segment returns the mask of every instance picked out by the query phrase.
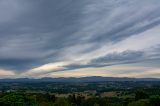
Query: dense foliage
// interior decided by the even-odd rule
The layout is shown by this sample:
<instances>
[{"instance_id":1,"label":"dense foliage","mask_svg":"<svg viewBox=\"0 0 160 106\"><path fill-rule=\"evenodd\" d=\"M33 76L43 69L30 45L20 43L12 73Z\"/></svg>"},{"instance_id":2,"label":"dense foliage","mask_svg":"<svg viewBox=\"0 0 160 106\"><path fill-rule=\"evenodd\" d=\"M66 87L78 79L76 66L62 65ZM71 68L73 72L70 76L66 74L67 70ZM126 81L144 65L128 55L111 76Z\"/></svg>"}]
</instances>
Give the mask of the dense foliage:
<instances>
[{"instance_id":1,"label":"dense foliage","mask_svg":"<svg viewBox=\"0 0 160 106\"><path fill-rule=\"evenodd\" d=\"M6 93L2 93L0 99L0 106L160 106L160 96L158 95L149 95L146 93L141 91L137 91L133 97L128 95L129 96L119 97L95 97L85 98L85 97L81 95L77 95L73 94L68 96L69 97L55 97L55 95L49 94L48 93L44 94L41 93L37 94L30 94L19 92Z\"/></svg>"},{"instance_id":2,"label":"dense foliage","mask_svg":"<svg viewBox=\"0 0 160 106\"><path fill-rule=\"evenodd\" d=\"M87 82L81 83L61 83L45 82L39 83L41 82L27 82L19 82L21 83L15 82L4 82L0 83L0 106L160 106L160 82L155 81L151 82L140 82L128 81L130 82L122 81L119 82L115 81L116 82L112 81L108 82Z\"/></svg>"}]
</instances>

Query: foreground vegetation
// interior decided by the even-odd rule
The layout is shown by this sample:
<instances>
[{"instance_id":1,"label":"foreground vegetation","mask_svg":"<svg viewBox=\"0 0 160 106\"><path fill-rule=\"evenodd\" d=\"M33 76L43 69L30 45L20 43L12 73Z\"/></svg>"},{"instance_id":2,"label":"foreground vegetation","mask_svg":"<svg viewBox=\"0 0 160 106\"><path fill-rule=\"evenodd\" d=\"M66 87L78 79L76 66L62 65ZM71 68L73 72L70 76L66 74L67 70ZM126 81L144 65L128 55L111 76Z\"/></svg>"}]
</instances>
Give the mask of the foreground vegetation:
<instances>
[{"instance_id":1,"label":"foreground vegetation","mask_svg":"<svg viewBox=\"0 0 160 106\"><path fill-rule=\"evenodd\" d=\"M87 83L89 82L81 83L31 83L25 84L27 83L19 83L13 82L15 83L0 83L0 106L160 106L160 82L93 82Z\"/></svg>"},{"instance_id":2,"label":"foreground vegetation","mask_svg":"<svg viewBox=\"0 0 160 106\"><path fill-rule=\"evenodd\" d=\"M153 95L149 96L149 95L142 91L137 91L135 95L136 96L127 95L129 96L119 97L97 97L85 98L85 97L81 95L77 95L73 94L65 98L66 97L55 97L55 95L48 94L30 94L19 92L5 93L1 94L0 99L0 106L160 106L160 96L158 95Z\"/></svg>"}]
</instances>

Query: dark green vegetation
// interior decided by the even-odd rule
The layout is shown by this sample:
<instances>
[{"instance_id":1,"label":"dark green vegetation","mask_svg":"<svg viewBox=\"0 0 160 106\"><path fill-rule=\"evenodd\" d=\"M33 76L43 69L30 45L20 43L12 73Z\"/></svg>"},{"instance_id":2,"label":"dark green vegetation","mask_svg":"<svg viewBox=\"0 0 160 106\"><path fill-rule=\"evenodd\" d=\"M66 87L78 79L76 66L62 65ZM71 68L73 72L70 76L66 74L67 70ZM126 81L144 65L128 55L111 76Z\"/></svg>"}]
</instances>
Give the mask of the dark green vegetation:
<instances>
[{"instance_id":1,"label":"dark green vegetation","mask_svg":"<svg viewBox=\"0 0 160 106\"><path fill-rule=\"evenodd\" d=\"M61 82L58 83L54 82L1 82L0 85L0 91L1 89L0 98L0 106L160 106L160 82L156 81L137 81L139 82L131 81L110 81L106 82L83 82L75 83L77 82L72 83L66 82L65 83Z\"/></svg>"}]
</instances>

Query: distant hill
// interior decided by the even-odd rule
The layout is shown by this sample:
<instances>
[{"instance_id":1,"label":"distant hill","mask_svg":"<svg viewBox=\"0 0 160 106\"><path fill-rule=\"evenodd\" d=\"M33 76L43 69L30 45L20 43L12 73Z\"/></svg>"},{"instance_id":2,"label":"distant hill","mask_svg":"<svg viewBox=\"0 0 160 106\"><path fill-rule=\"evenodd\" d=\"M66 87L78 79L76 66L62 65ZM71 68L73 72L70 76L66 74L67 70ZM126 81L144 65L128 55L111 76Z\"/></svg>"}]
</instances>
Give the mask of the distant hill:
<instances>
[{"instance_id":1,"label":"distant hill","mask_svg":"<svg viewBox=\"0 0 160 106\"><path fill-rule=\"evenodd\" d=\"M97 82L112 81L160 81L160 79L156 78L133 78L121 77L123 78L115 77L103 77L97 76L93 76L91 77L82 77L78 78L72 77L66 78L60 77L62 78L49 78L47 77L39 79L22 78L12 79L0 79L0 82Z\"/></svg>"}]
</instances>

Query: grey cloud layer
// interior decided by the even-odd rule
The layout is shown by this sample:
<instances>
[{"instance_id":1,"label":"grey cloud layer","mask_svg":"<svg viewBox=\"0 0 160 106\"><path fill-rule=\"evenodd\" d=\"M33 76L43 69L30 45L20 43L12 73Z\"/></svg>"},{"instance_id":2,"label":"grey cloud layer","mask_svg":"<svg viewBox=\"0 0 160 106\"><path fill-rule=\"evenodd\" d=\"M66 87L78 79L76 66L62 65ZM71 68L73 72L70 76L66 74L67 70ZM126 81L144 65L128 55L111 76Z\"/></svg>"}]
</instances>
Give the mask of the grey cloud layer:
<instances>
[{"instance_id":1,"label":"grey cloud layer","mask_svg":"<svg viewBox=\"0 0 160 106\"><path fill-rule=\"evenodd\" d=\"M97 67L110 66L114 65L127 64L140 62L145 60L147 58L143 55L146 55L141 51L126 51L119 53L115 52L110 54L108 54L105 56L94 59L87 64L88 65L73 64L65 66L67 68L71 70L72 69L82 68L91 67Z\"/></svg>"},{"instance_id":2,"label":"grey cloud layer","mask_svg":"<svg viewBox=\"0 0 160 106\"><path fill-rule=\"evenodd\" d=\"M160 24L160 1L156 0L134 0L130 1L126 0L109 0L65 0L40 0L36 1L30 0L0 0L0 38L0 68L15 70L15 72L23 72L30 69L49 63L68 60L70 55L75 54L74 53L82 55L96 50L100 47L109 43L117 43L126 39L131 36L144 32L149 29L156 27ZM97 58L92 60L87 64L83 65L85 66L71 64L65 67L69 69L85 67L98 67L108 65L120 64L125 63L136 62L140 59L142 60L146 60L144 51L125 51L120 53L113 52L113 54L108 54L105 56L101 56ZM73 46L80 45L88 45L91 44L89 47L77 46L79 48L68 49L71 51L65 52L65 50ZM156 47L152 52L160 51ZM159 56L159 53L157 52L155 55Z\"/></svg>"}]
</instances>

